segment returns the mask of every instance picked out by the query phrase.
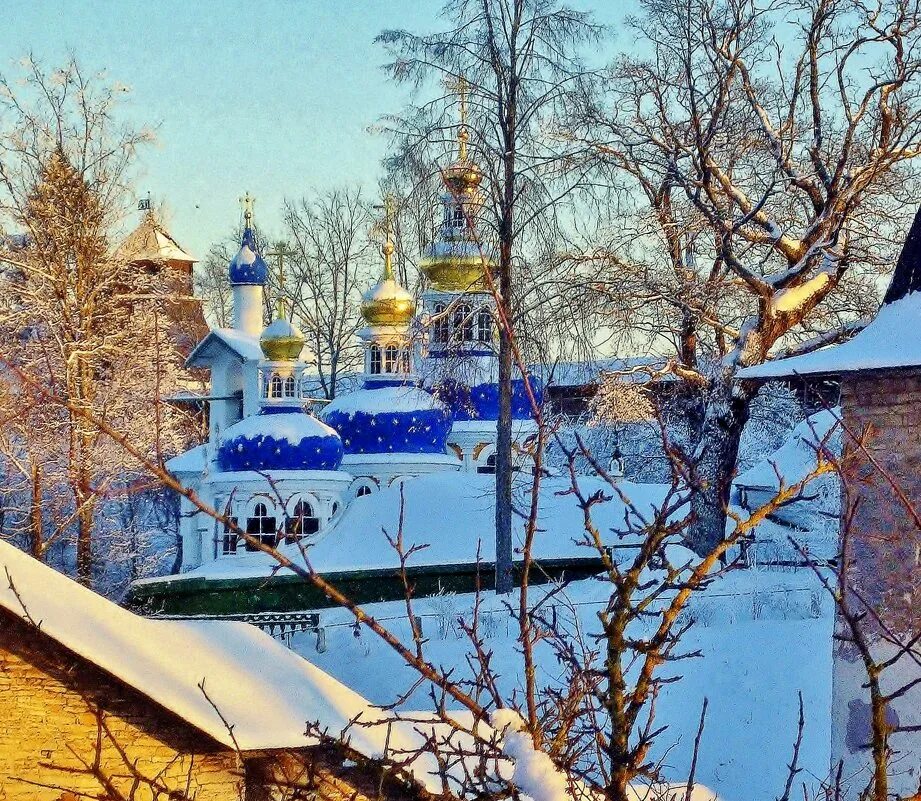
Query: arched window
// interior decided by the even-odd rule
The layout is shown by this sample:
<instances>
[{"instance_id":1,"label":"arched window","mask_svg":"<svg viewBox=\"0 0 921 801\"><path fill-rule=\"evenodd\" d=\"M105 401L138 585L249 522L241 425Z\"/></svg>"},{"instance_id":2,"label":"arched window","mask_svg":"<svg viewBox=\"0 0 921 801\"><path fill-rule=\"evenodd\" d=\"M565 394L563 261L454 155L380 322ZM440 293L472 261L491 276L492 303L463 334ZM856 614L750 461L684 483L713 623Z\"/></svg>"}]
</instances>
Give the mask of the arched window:
<instances>
[{"instance_id":1,"label":"arched window","mask_svg":"<svg viewBox=\"0 0 921 801\"><path fill-rule=\"evenodd\" d=\"M284 381L284 398L295 398L297 394L296 389L296 383L293 376L288 376Z\"/></svg>"},{"instance_id":2,"label":"arched window","mask_svg":"<svg viewBox=\"0 0 921 801\"><path fill-rule=\"evenodd\" d=\"M357 489L356 497L361 497L372 494L372 489L366 485L362 485Z\"/></svg>"},{"instance_id":3,"label":"arched window","mask_svg":"<svg viewBox=\"0 0 921 801\"><path fill-rule=\"evenodd\" d=\"M286 521L286 541L294 542L305 536L315 534L319 529L320 523L319 519L315 514L312 505L304 500L298 500L294 506L293 513Z\"/></svg>"},{"instance_id":4,"label":"arched window","mask_svg":"<svg viewBox=\"0 0 921 801\"><path fill-rule=\"evenodd\" d=\"M254 505L251 515L247 519L246 533L263 544L275 546L277 539L277 523L275 517L270 513L266 503L259 502ZM247 550L254 551L258 549L247 541Z\"/></svg>"},{"instance_id":5,"label":"arched window","mask_svg":"<svg viewBox=\"0 0 921 801\"><path fill-rule=\"evenodd\" d=\"M281 377L277 374L273 374L270 380L268 397L275 399L283 397L283 382Z\"/></svg>"},{"instance_id":6,"label":"arched window","mask_svg":"<svg viewBox=\"0 0 921 801\"><path fill-rule=\"evenodd\" d=\"M481 343L488 343L492 341L492 315L490 311L487 307L483 307L477 312L476 319L476 340Z\"/></svg>"},{"instance_id":7,"label":"arched window","mask_svg":"<svg viewBox=\"0 0 921 801\"><path fill-rule=\"evenodd\" d=\"M455 308L453 316L453 326L456 339L461 342L467 342L473 340L473 320L470 307L465 304L460 304Z\"/></svg>"},{"instance_id":8,"label":"arched window","mask_svg":"<svg viewBox=\"0 0 921 801\"><path fill-rule=\"evenodd\" d=\"M477 466L477 473L484 474L495 474L496 470L496 456L494 452L486 459L484 463Z\"/></svg>"},{"instance_id":9,"label":"arched window","mask_svg":"<svg viewBox=\"0 0 921 801\"><path fill-rule=\"evenodd\" d=\"M399 356L399 350L395 345L391 344L386 346L385 351L385 366L384 371L387 373L394 373L398 372L399 366L398 358Z\"/></svg>"},{"instance_id":10,"label":"arched window","mask_svg":"<svg viewBox=\"0 0 921 801\"><path fill-rule=\"evenodd\" d=\"M465 228L466 222L463 203L457 202L449 205L446 209L446 222L449 228L460 229Z\"/></svg>"},{"instance_id":11,"label":"arched window","mask_svg":"<svg viewBox=\"0 0 921 801\"><path fill-rule=\"evenodd\" d=\"M222 555L234 555L237 553L238 539L238 535L234 529L238 524L238 519L231 514L231 507L229 503L224 510L225 521L223 525L222 542Z\"/></svg>"},{"instance_id":12,"label":"arched window","mask_svg":"<svg viewBox=\"0 0 921 801\"><path fill-rule=\"evenodd\" d=\"M449 338L449 325L446 313L446 306L442 303L438 303L434 308L434 325L432 333L432 339L434 342L441 343L447 342Z\"/></svg>"},{"instance_id":13,"label":"arched window","mask_svg":"<svg viewBox=\"0 0 921 801\"><path fill-rule=\"evenodd\" d=\"M369 372L372 374L381 374L382 368L381 351L379 346L375 344L371 344L369 347Z\"/></svg>"}]
</instances>

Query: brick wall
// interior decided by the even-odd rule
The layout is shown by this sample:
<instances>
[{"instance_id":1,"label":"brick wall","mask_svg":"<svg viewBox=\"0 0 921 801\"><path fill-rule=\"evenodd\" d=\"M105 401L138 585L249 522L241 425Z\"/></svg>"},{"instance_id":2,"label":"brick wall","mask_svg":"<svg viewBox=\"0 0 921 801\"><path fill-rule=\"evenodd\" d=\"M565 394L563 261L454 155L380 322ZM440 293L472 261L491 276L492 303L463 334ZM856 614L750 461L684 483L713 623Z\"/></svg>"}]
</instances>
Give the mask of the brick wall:
<instances>
[{"instance_id":1,"label":"brick wall","mask_svg":"<svg viewBox=\"0 0 921 801\"><path fill-rule=\"evenodd\" d=\"M866 451L856 446L845 432L845 457L842 486L841 528L847 527L850 544L849 581L871 605L888 629L907 638L921 626L921 568L918 551L921 546L921 534L899 493L921 514L921 370L847 376L842 383L841 400L843 422L856 437L864 437ZM835 775L840 761L844 765L845 799L857 799L870 780L870 709L865 670L854 645L848 641L847 625L839 619L833 659L831 775ZM890 792L909 795L917 790L921 765L921 733L898 733L891 737ZM921 686L897 698L889 707L890 725L921 726ZM920 676L921 672L912 658L904 656L882 676L882 691L889 694ZM873 648L877 662L895 657L896 649L877 636ZM870 632L877 626L870 615L863 622Z\"/></svg>"},{"instance_id":2,"label":"brick wall","mask_svg":"<svg viewBox=\"0 0 921 801\"><path fill-rule=\"evenodd\" d=\"M0 801L54 801L69 797L63 791L100 795L102 775L111 777L117 788L127 795L131 784L130 772L118 750L123 749L129 761L137 760L137 770L146 777L160 776L164 786L184 791L188 781L189 792L209 801L236 801L243 798L242 772L237 756L137 692L97 668L69 654L43 634L0 609ZM98 708L112 736L103 734L99 778L87 774L86 765L93 766L99 734ZM150 793L138 792L137 799L150 798Z\"/></svg>"},{"instance_id":3,"label":"brick wall","mask_svg":"<svg viewBox=\"0 0 921 801\"><path fill-rule=\"evenodd\" d=\"M841 402L844 422L856 435L866 432L867 452L846 444L852 456L846 462L843 485L842 524L851 516L850 533L853 550L852 578L891 628L904 632L916 632L921 624L919 609L921 602L921 535L915 522L884 473L888 474L921 516L921 371L905 371L898 373L849 377L843 381Z\"/></svg>"}]
</instances>

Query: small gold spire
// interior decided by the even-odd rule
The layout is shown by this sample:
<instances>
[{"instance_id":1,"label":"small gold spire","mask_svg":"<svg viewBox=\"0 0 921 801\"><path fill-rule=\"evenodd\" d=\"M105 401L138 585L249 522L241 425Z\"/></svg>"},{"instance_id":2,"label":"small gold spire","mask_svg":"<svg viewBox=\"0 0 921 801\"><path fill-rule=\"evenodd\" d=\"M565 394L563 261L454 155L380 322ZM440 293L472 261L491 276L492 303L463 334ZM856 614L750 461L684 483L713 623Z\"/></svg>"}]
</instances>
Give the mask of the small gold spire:
<instances>
[{"instance_id":1,"label":"small gold spire","mask_svg":"<svg viewBox=\"0 0 921 801\"><path fill-rule=\"evenodd\" d=\"M381 249L384 259L384 271L382 276L382 280L392 280L394 277L392 262L392 256L395 250L395 247L392 239L393 225L395 214L395 201L393 195L389 193L384 198L385 219L384 223L385 239Z\"/></svg>"},{"instance_id":2,"label":"small gold spire","mask_svg":"<svg viewBox=\"0 0 921 801\"><path fill-rule=\"evenodd\" d=\"M467 126L467 97L469 89L469 84L463 76L457 76L454 80L446 83L446 88L457 92L459 104L459 124L457 136L458 142L458 162L464 162L467 160L467 144L469 140L469 134Z\"/></svg>"},{"instance_id":3,"label":"small gold spire","mask_svg":"<svg viewBox=\"0 0 921 801\"><path fill-rule=\"evenodd\" d=\"M253 211L255 203L255 198L251 196L247 191L244 196L240 197L239 201L244 211L244 215L245 227L251 227L253 216Z\"/></svg>"},{"instance_id":4,"label":"small gold spire","mask_svg":"<svg viewBox=\"0 0 921 801\"><path fill-rule=\"evenodd\" d=\"M392 258L395 248L392 235L396 210L395 198L389 193L385 196L383 205L374 206L385 211L385 218L383 224L385 239L381 247L384 263L384 268L380 280L364 294L361 309L362 315L370 325L400 326L409 324L415 312L415 305L411 294L398 284L394 276Z\"/></svg>"}]
</instances>

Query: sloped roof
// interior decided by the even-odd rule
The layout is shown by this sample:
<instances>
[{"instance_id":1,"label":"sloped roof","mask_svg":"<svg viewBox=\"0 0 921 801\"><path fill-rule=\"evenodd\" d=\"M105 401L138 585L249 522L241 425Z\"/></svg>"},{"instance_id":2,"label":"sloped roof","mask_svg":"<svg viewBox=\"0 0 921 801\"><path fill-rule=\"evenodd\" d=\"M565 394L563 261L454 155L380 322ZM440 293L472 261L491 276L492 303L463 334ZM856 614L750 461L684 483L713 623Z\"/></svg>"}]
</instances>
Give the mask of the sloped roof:
<instances>
[{"instance_id":1,"label":"sloped roof","mask_svg":"<svg viewBox=\"0 0 921 801\"><path fill-rule=\"evenodd\" d=\"M484 474L444 471L405 479L402 494L398 485L352 500L338 519L308 551L312 568L327 576L358 570L391 570L399 567L399 557L386 537L397 535L402 505L404 547L420 546L409 562L410 567L491 563L495 561L495 476ZM584 518L568 477L546 477L541 484L538 528L532 553L537 560L593 558L598 552L582 543L586 538ZM138 580L138 584L191 580L260 577L289 574L266 554L257 552L209 561L200 567L177 576ZM593 521L607 545L624 547L637 540L630 531L639 521L617 496L593 508ZM516 560L520 560L531 484L526 474L518 474L513 489L513 544ZM618 487L647 520L669 490L666 485L640 484L624 481ZM579 490L588 496L600 490L610 497L613 493L606 482L595 476L579 476ZM281 550L296 563L304 563L297 546L281 546ZM617 552L630 559L635 552L627 546ZM462 515L446 514L444 510L463 510Z\"/></svg>"},{"instance_id":2,"label":"sloped roof","mask_svg":"<svg viewBox=\"0 0 921 801\"><path fill-rule=\"evenodd\" d=\"M789 438L776 450L764 459L738 475L734 482L737 486L778 491L781 481L788 487L804 480L816 469L820 450L829 459L840 455L841 445L840 408L821 410L810 416L795 426Z\"/></svg>"},{"instance_id":3,"label":"sloped roof","mask_svg":"<svg viewBox=\"0 0 921 801\"><path fill-rule=\"evenodd\" d=\"M215 346L228 349L235 353L244 361L262 360L263 356L258 337L232 328L217 328L211 330L207 336L195 347L186 362L186 368L203 367L208 367L212 362Z\"/></svg>"},{"instance_id":4,"label":"sloped roof","mask_svg":"<svg viewBox=\"0 0 921 801\"><path fill-rule=\"evenodd\" d=\"M73 653L93 663L227 747L234 748L234 737L242 751L305 747L317 742L305 733L307 722L315 723L335 738L358 716L364 722L381 724L348 728L349 745L371 759L388 752L415 752L420 742L408 724L387 725L395 720L392 714L375 707L357 693L255 627L245 623L196 620L154 620L137 616L0 540L0 606L25 622L37 623L41 631ZM435 766L422 760L412 771L419 781L437 793L441 785L426 773ZM232 738L214 706L233 728ZM215 706L205 697L202 685Z\"/></svg>"},{"instance_id":5,"label":"sloped roof","mask_svg":"<svg viewBox=\"0 0 921 801\"><path fill-rule=\"evenodd\" d=\"M739 370L738 379L765 379L801 376L838 375L861 371L908 368L921 366L921 208L920 206L907 235L882 305L874 319L859 333L847 342L786 359L779 359Z\"/></svg>"},{"instance_id":6,"label":"sloped roof","mask_svg":"<svg viewBox=\"0 0 921 801\"><path fill-rule=\"evenodd\" d=\"M130 261L142 262L147 261L152 262L175 261L193 263L198 260L183 250L175 239L169 234L156 217L153 211L148 211L136 229L130 234L126 238L118 248L118 255Z\"/></svg>"}]
</instances>

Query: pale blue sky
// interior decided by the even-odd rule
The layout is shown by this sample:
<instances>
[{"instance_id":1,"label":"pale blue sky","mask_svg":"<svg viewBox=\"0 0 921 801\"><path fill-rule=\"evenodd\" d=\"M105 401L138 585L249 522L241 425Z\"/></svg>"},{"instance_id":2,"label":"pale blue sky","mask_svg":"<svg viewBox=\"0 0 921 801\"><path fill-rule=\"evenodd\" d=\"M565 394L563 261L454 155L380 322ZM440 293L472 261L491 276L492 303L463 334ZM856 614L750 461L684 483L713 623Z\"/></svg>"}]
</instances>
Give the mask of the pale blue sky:
<instances>
[{"instance_id":1,"label":"pale blue sky","mask_svg":"<svg viewBox=\"0 0 921 801\"><path fill-rule=\"evenodd\" d=\"M437 28L438 0L184 0L82 0L4 0L5 31L0 40L0 67L5 71L28 51L51 66L62 62L71 51L87 68L108 70L110 77L132 87L126 109L139 121L158 124L157 144L142 153L137 190L167 205L170 229L183 245L198 257L237 223L240 211L237 198L247 190L257 197L256 216L270 232L278 224L283 198L301 196L308 188L358 182L374 188L385 147L384 138L368 131L383 114L398 110L410 99L406 89L392 85L380 68L387 55L372 39L386 26L425 31ZM631 0L596 0L603 22L616 24Z\"/></svg>"}]
</instances>

